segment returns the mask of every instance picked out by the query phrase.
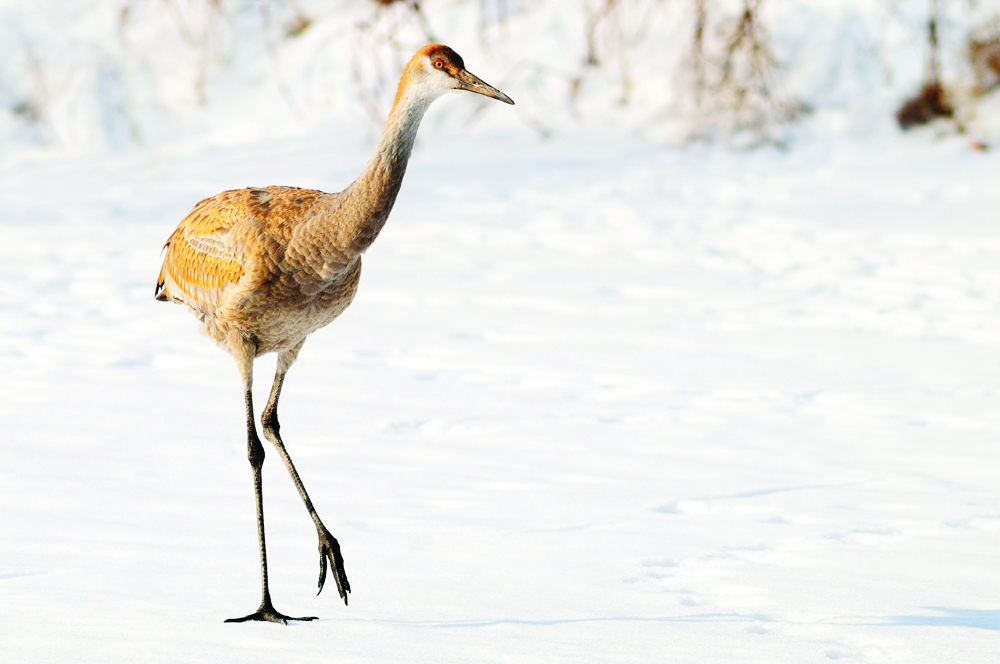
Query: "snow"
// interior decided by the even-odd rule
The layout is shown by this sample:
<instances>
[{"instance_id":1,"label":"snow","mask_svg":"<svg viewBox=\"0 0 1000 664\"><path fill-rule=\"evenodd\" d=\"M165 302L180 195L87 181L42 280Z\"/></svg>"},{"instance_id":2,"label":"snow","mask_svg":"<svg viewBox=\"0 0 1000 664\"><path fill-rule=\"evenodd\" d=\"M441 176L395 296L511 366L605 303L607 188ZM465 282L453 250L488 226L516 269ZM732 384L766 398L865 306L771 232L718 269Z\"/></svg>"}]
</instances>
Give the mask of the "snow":
<instances>
[{"instance_id":1,"label":"snow","mask_svg":"<svg viewBox=\"0 0 1000 664\"><path fill-rule=\"evenodd\" d=\"M359 299L342 318L310 339L287 381L282 403L283 433L321 515L342 544L354 593L347 609L330 589L315 598L315 532L275 454L265 463L265 499L273 596L280 611L322 617L318 623L235 626L222 619L251 611L259 598L253 507L236 370L183 310L151 299L162 241L195 200L225 187L273 182L340 187L361 167L370 144L329 135L183 152L23 159L2 165L2 412L7 438L0 473L2 644L9 661L356 661L774 661L996 662L997 598L1000 287L996 157L924 135L831 145L818 140L792 152L673 151L608 135L539 142L527 136L429 131L421 140L393 218L366 258ZM274 359L258 361L258 403L265 398Z\"/></svg>"},{"instance_id":2,"label":"snow","mask_svg":"<svg viewBox=\"0 0 1000 664\"><path fill-rule=\"evenodd\" d=\"M223 623L253 610L259 601L256 531L239 381L232 359L212 345L185 310L152 299L163 241L196 201L227 188L281 184L339 190L357 176L375 142L362 112L344 106L283 126L276 89L253 88L200 109L141 111L147 141L137 144L91 139L45 147L5 133L0 164L0 419L5 425L0 475L0 660L15 662L356 662L805 662L992 663L998 661L1000 513L1000 260L998 156L936 126L901 136L891 125L891 99L844 87L793 131L789 148L733 152L718 142L671 149L594 121L543 139L512 117L526 90L508 86L474 50L462 50L469 68L519 101L469 125L470 97L454 95L430 109L394 213L365 259L359 297L341 319L311 337L288 377L281 402L282 434L322 519L342 545L353 593L346 608L330 586L318 597L315 529L275 453L264 462L264 494L272 593L277 610L322 619L286 625ZM274 368L274 356L257 361L256 399L263 404ZM98 136L95 126L51 118L57 135ZM534 20L538 38L555 25L553 10ZM234 107L269 95L273 100L241 116ZM55 39L59 31L36 24L37 38ZM870 20L859 1L842 11ZM250 78L251 66L238 63L232 77Z\"/></svg>"}]
</instances>

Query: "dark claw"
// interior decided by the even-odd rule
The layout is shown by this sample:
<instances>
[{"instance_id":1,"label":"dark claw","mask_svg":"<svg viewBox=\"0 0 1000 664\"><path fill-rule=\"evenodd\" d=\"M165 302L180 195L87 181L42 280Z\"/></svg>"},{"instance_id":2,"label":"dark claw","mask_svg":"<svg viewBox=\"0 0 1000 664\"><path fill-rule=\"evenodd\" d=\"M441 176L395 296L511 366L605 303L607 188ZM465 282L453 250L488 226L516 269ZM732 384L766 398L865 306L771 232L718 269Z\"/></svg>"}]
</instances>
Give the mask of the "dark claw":
<instances>
[{"instance_id":1,"label":"dark claw","mask_svg":"<svg viewBox=\"0 0 1000 664\"><path fill-rule=\"evenodd\" d=\"M318 594L322 592L326 580L328 559L330 568L337 585L340 597L348 604L348 594L351 590L344 568L344 562L338 542L324 527L318 531L319 538L320 570L318 585Z\"/></svg>"},{"instance_id":2,"label":"dark claw","mask_svg":"<svg viewBox=\"0 0 1000 664\"><path fill-rule=\"evenodd\" d=\"M268 597L262 604L257 611L244 617L228 619L224 622L263 621L279 623L287 625L287 621L308 621L317 620L317 617L293 617L287 616L276 611L271 604Z\"/></svg>"}]
</instances>

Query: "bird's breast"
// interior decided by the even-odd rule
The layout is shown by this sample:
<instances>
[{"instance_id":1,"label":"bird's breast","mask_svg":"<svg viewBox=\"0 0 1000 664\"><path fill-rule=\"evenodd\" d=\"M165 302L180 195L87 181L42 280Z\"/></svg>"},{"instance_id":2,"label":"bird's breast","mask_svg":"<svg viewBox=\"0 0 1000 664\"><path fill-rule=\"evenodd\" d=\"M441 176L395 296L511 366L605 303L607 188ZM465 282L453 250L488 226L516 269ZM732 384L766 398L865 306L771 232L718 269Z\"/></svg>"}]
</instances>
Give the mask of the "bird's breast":
<instances>
[{"instance_id":1,"label":"bird's breast","mask_svg":"<svg viewBox=\"0 0 1000 664\"><path fill-rule=\"evenodd\" d=\"M258 354L281 351L294 346L308 335L332 322L352 303L360 282L361 262L359 257L346 266L335 270L333 265L317 266L310 275L300 271L285 273L271 283L249 292L243 302L231 308L227 318L240 327L244 334L257 340Z\"/></svg>"}]
</instances>

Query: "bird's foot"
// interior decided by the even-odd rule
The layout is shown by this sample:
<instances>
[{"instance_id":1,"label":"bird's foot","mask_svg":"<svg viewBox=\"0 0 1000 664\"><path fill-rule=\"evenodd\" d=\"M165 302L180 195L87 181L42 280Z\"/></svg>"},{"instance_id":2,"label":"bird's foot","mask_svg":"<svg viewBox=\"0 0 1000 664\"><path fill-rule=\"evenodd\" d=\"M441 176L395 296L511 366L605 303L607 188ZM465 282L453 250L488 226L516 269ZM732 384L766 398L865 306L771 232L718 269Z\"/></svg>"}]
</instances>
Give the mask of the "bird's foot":
<instances>
[{"instance_id":1,"label":"bird's foot","mask_svg":"<svg viewBox=\"0 0 1000 664\"><path fill-rule=\"evenodd\" d=\"M269 601L264 601L256 612L243 617L227 619L225 622L263 621L287 624L287 621L308 621L317 620L317 617L293 617L287 616L276 611Z\"/></svg>"},{"instance_id":2,"label":"bird's foot","mask_svg":"<svg viewBox=\"0 0 1000 664\"><path fill-rule=\"evenodd\" d=\"M324 526L320 525L317 529L319 538L320 570L318 585L318 595L322 590L326 580L328 560L340 596L347 606L348 600L347 595L351 589L344 568L344 562L338 541L334 538Z\"/></svg>"}]
</instances>

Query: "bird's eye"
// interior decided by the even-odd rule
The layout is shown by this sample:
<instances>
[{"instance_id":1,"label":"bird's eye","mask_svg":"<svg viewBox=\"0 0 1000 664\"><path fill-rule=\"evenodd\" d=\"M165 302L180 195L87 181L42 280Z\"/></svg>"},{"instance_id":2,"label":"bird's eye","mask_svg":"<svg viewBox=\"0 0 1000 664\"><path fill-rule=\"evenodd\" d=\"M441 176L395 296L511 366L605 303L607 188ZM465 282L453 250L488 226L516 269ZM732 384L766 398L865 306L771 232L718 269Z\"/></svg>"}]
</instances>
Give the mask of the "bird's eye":
<instances>
[{"instance_id":1,"label":"bird's eye","mask_svg":"<svg viewBox=\"0 0 1000 664\"><path fill-rule=\"evenodd\" d=\"M434 61L434 65L436 69L441 69L445 66L442 60L439 59Z\"/></svg>"}]
</instances>

